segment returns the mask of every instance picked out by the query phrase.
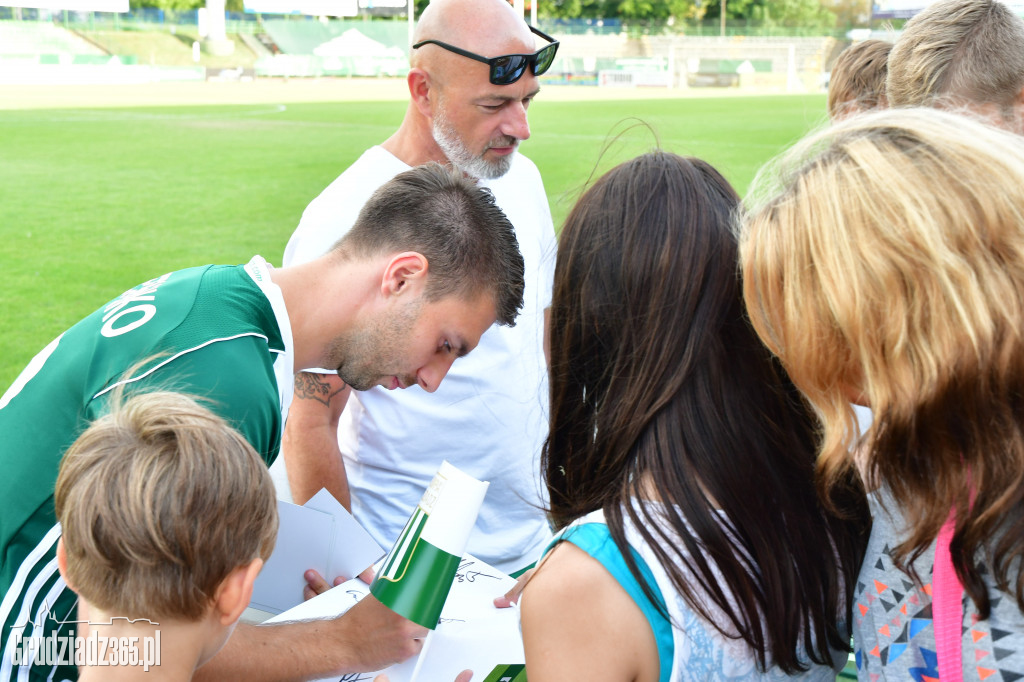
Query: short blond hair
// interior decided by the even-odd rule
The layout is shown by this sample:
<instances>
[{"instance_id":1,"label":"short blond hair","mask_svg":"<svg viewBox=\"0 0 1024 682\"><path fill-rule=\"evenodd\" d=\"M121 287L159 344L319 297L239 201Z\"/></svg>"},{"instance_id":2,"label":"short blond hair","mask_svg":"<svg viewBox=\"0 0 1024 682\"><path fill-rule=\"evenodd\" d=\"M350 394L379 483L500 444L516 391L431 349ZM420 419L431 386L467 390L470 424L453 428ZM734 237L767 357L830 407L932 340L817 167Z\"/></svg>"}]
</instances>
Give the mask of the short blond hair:
<instances>
[{"instance_id":1,"label":"short blond hair","mask_svg":"<svg viewBox=\"0 0 1024 682\"><path fill-rule=\"evenodd\" d=\"M62 459L55 489L55 512L60 523L67 559L67 580L82 598L110 614L130 618L198 620L206 613L217 588L230 572L256 558L268 558L274 546L278 523L274 487L266 466L242 435L192 398L171 392L157 391L113 400L109 414L98 419L81 434Z\"/></svg>"},{"instance_id":2,"label":"short blond hair","mask_svg":"<svg viewBox=\"0 0 1024 682\"><path fill-rule=\"evenodd\" d=\"M886 106L887 101L885 92L887 72L887 60L893 43L884 40L868 39L854 44L844 50L837 59L831 71L828 88L827 107L829 118L834 119L854 113Z\"/></svg>"},{"instance_id":3,"label":"short blond hair","mask_svg":"<svg viewBox=\"0 0 1024 682\"><path fill-rule=\"evenodd\" d=\"M1000 0L938 0L909 20L889 55L886 91L890 106L960 106L995 105L1007 122L1013 119L1013 104L1024 86L1024 20Z\"/></svg>"},{"instance_id":4,"label":"short blond hair","mask_svg":"<svg viewBox=\"0 0 1024 682\"><path fill-rule=\"evenodd\" d=\"M953 550L959 576L985 618L989 602L976 559L981 556L1001 589L1013 590L1024 609L1024 571L1011 580L1008 570L1024 556L1024 429L1024 194L1024 139L966 116L927 108L883 110L852 117L805 139L755 180L740 241L744 296L754 327L822 418L823 430L818 470L826 494L854 465L851 452L863 446L863 472L869 486L885 485L901 503L910 533L893 555L899 563L926 550L953 507L958 514ZM876 417L861 444L849 399L859 391Z\"/></svg>"}]
</instances>

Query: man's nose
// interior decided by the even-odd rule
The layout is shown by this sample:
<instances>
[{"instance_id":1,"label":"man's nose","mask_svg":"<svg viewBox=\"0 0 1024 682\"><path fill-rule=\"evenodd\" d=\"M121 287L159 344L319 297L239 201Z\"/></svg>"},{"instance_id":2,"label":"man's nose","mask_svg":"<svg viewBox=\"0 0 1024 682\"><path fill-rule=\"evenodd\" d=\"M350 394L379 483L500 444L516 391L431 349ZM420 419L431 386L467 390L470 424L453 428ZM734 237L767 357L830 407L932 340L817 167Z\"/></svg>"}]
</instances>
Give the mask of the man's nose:
<instances>
[{"instance_id":1,"label":"man's nose","mask_svg":"<svg viewBox=\"0 0 1024 682\"><path fill-rule=\"evenodd\" d=\"M527 140L530 136L530 130L528 122L527 107L523 102L516 102L509 105L507 109L507 116L505 124L502 128L502 133L506 135L514 137L520 140Z\"/></svg>"},{"instance_id":2,"label":"man's nose","mask_svg":"<svg viewBox=\"0 0 1024 682\"><path fill-rule=\"evenodd\" d=\"M422 389L430 393L435 392L452 366L455 358L447 354L437 357L427 364L420 368L417 374L417 380Z\"/></svg>"}]
</instances>

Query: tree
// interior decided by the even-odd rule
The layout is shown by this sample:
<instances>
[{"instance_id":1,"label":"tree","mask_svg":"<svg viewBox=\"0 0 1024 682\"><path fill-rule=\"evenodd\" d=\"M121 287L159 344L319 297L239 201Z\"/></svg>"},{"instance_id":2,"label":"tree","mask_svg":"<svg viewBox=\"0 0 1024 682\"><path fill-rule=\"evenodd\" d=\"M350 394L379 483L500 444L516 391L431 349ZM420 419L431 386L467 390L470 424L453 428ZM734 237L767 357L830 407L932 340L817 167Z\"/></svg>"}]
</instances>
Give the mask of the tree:
<instances>
[{"instance_id":1,"label":"tree","mask_svg":"<svg viewBox=\"0 0 1024 682\"><path fill-rule=\"evenodd\" d=\"M758 0L750 5L746 19L761 22L769 26L779 26L826 30L834 27L836 21L835 14L828 8L822 5L821 0ZM730 5L736 0L729 0Z\"/></svg>"},{"instance_id":2,"label":"tree","mask_svg":"<svg viewBox=\"0 0 1024 682\"><path fill-rule=\"evenodd\" d=\"M689 4L688 0L620 0L617 10L619 18L627 20L647 22L649 21L662 22L674 16L684 16Z\"/></svg>"},{"instance_id":3,"label":"tree","mask_svg":"<svg viewBox=\"0 0 1024 682\"><path fill-rule=\"evenodd\" d=\"M828 6L836 18L836 28L845 28L866 27L870 25L872 10L872 0L829 0Z\"/></svg>"},{"instance_id":4,"label":"tree","mask_svg":"<svg viewBox=\"0 0 1024 682\"><path fill-rule=\"evenodd\" d=\"M205 0L129 0L130 8L155 8L168 11L181 11L194 10L199 8L205 6Z\"/></svg>"},{"instance_id":5,"label":"tree","mask_svg":"<svg viewBox=\"0 0 1024 682\"><path fill-rule=\"evenodd\" d=\"M727 0L726 5L726 19L748 19L752 8L756 0ZM708 19L720 19L721 15L722 1L708 3L703 18ZM770 0L774 3L779 0Z\"/></svg>"},{"instance_id":6,"label":"tree","mask_svg":"<svg viewBox=\"0 0 1024 682\"><path fill-rule=\"evenodd\" d=\"M571 19L580 18L615 18L619 17L617 0L538 0L538 12L542 17Z\"/></svg>"}]
</instances>

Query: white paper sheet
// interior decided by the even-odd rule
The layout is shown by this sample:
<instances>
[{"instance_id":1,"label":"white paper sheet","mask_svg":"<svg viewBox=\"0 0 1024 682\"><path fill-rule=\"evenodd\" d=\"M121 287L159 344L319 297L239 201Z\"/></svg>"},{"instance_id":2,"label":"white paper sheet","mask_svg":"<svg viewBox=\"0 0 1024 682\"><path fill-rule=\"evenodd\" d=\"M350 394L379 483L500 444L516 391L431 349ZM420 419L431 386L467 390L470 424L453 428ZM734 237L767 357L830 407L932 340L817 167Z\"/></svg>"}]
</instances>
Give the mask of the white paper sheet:
<instances>
[{"instance_id":1,"label":"white paper sheet","mask_svg":"<svg viewBox=\"0 0 1024 682\"><path fill-rule=\"evenodd\" d=\"M279 527L274 551L255 582L250 608L275 614L285 611L303 603L304 571L315 569L329 582L339 575L356 576L383 556L384 551L328 491L322 489L302 507L278 500Z\"/></svg>"},{"instance_id":2,"label":"white paper sheet","mask_svg":"<svg viewBox=\"0 0 1024 682\"><path fill-rule=\"evenodd\" d=\"M483 682L496 666L523 663L525 659L519 625L519 613L517 608L496 609L492 599L503 594L515 584L515 580L472 556L465 554L443 610L440 621L422 655L422 662L415 658L381 671L326 678L320 682L346 682L369 681L382 672L387 674L391 682L453 682L458 673L466 669L474 670L473 682ZM360 580L351 580L271 619L266 623L332 618L344 613L369 592L368 586ZM414 679L417 663L420 667Z\"/></svg>"},{"instance_id":3,"label":"white paper sheet","mask_svg":"<svg viewBox=\"0 0 1024 682\"><path fill-rule=\"evenodd\" d=\"M335 524L332 550L329 559L328 574L323 575L329 582L338 576L354 578L384 556L385 552L369 534L341 504L326 489L322 489L302 506L332 515Z\"/></svg>"}]
</instances>

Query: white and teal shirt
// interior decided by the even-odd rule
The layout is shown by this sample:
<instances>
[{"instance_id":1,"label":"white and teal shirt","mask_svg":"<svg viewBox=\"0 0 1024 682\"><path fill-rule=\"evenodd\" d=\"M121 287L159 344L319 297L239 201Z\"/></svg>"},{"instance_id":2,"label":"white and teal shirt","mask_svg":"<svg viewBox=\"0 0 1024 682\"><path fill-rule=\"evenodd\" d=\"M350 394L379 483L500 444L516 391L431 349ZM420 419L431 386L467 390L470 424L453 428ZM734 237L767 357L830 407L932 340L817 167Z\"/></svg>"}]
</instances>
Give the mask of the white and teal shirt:
<instances>
[{"instance_id":1,"label":"white and teal shirt","mask_svg":"<svg viewBox=\"0 0 1024 682\"><path fill-rule=\"evenodd\" d=\"M756 655L741 638L725 636L691 607L677 590L652 549L626 518L625 523L626 539L643 578L654 594L658 607L648 599L639 583L630 571L620 550L611 537L603 511L597 510L577 520L562 531L546 552L561 540L571 542L597 560L617 581L641 609L650 624L659 652L660 682L679 682L749 680L815 680L832 682L847 659L846 652L833 652L834 666L826 666L807 662L810 668L802 673L790 675L770 663L766 672L758 669ZM706 608L713 612L716 607L709 600ZM729 623L723 613L718 623ZM708 556L707 560L714 570L714 560Z\"/></svg>"}]
</instances>

